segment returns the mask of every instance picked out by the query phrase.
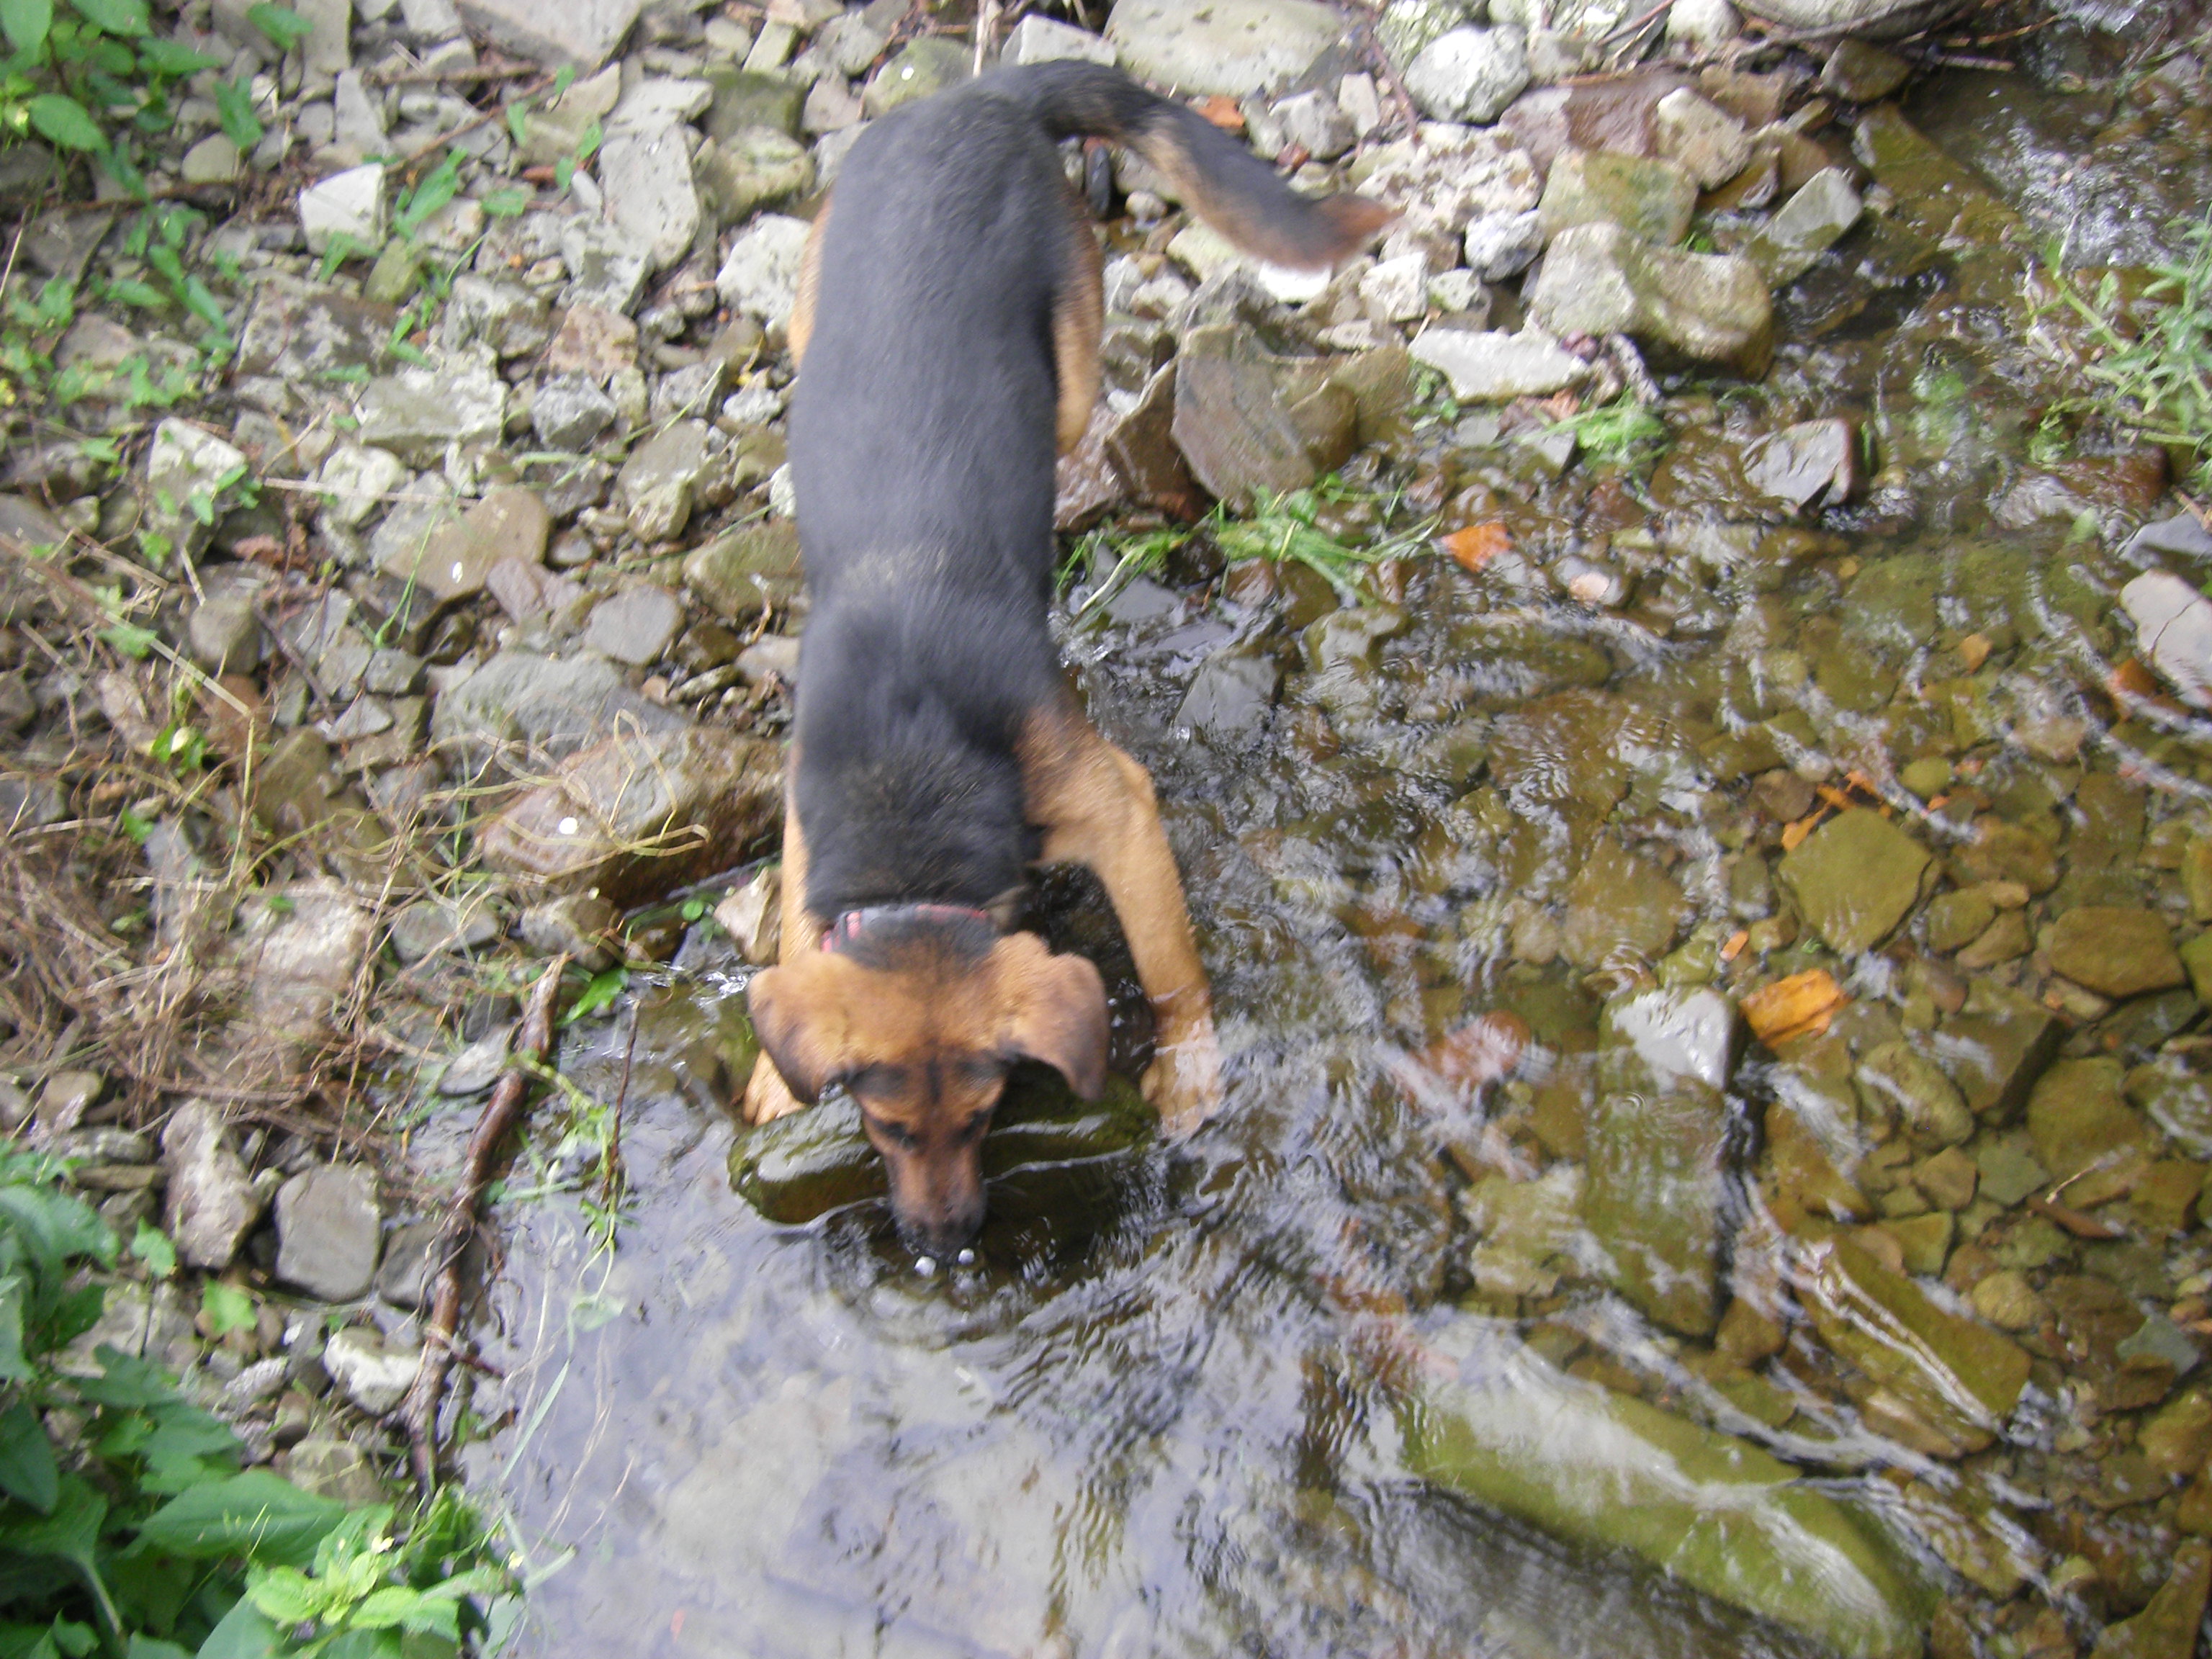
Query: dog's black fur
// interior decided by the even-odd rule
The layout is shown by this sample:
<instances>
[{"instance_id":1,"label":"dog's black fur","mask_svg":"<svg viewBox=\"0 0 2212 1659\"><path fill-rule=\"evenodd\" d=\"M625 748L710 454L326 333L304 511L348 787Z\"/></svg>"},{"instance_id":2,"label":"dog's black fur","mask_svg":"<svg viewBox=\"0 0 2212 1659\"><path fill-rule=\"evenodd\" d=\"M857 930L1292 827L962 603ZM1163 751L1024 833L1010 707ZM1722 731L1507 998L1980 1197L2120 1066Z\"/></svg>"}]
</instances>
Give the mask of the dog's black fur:
<instances>
[{"instance_id":1,"label":"dog's black fur","mask_svg":"<svg viewBox=\"0 0 2212 1659\"><path fill-rule=\"evenodd\" d=\"M1139 149L1232 238L1281 263L1326 264L1352 251L1383 216L1357 198L1299 198L1261 160L1194 113L1099 64L1058 63L997 72L879 120L855 143L837 178L821 240L812 325L792 406L790 451L811 610L799 674L795 803L808 847L806 908L822 918L866 907L926 900L985 908L1018 887L1033 854L1015 745L1026 720L1070 698L1047 624L1054 564L1055 313L1081 280L1088 227L1073 217L1056 140L1097 134Z\"/></svg>"}]
</instances>

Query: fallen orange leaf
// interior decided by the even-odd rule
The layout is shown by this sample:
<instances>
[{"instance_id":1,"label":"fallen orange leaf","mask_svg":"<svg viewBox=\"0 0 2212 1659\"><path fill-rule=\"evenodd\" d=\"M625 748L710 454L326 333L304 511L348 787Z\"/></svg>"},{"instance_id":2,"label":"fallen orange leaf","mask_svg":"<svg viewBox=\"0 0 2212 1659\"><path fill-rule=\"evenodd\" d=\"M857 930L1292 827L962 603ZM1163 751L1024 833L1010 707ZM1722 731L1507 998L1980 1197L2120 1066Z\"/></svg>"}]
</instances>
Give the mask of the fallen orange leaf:
<instances>
[{"instance_id":1,"label":"fallen orange leaf","mask_svg":"<svg viewBox=\"0 0 2212 1659\"><path fill-rule=\"evenodd\" d=\"M1826 969L1812 969L1782 979L1747 994L1741 1000L1741 1010L1754 1035L1770 1048L1796 1036L1822 1032L1847 1000L1834 977Z\"/></svg>"},{"instance_id":2,"label":"fallen orange leaf","mask_svg":"<svg viewBox=\"0 0 2212 1659\"><path fill-rule=\"evenodd\" d=\"M1992 643L1985 635L1977 633L1965 636L1960 642L1958 648L1960 657L1969 673L1976 672L1991 653Z\"/></svg>"},{"instance_id":3,"label":"fallen orange leaf","mask_svg":"<svg viewBox=\"0 0 2212 1659\"><path fill-rule=\"evenodd\" d=\"M1510 1074L1517 1066L1531 1037L1530 1029L1524 1020L1511 1012L1500 1012L1481 1016L1453 1030L1421 1052L1419 1060L1443 1081L1465 1087L1478 1088Z\"/></svg>"},{"instance_id":4,"label":"fallen orange leaf","mask_svg":"<svg viewBox=\"0 0 2212 1659\"><path fill-rule=\"evenodd\" d=\"M1194 106L1198 113L1212 125L1226 131L1241 132L1246 125L1245 118L1236 100L1225 94L1213 94L1200 100Z\"/></svg>"},{"instance_id":5,"label":"fallen orange leaf","mask_svg":"<svg viewBox=\"0 0 2212 1659\"><path fill-rule=\"evenodd\" d=\"M1501 522L1492 521L1465 527L1440 538L1440 546L1469 573L1479 573L1490 560L1512 547L1511 536Z\"/></svg>"},{"instance_id":6,"label":"fallen orange leaf","mask_svg":"<svg viewBox=\"0 0 2212 1659\"><path fill-rule=\"evenodd\" d=\"M1739 929L1724 942L1720 952L1720 960L1723 963L1732 963L1747 946L1749 938L1748 930Z\"/></svg>"},{"instance_id":7,"label":"fallen orange leaf","mask_svg":"<svg viewBox=\"0 0 2212 1659\"><path fill-rule=\"evenodd\" d=\"M1839 811L1850 809L1857 805L1847 793L1831 785L1822 784L1815 787L1815 792L1818 797Z\"/></svg>"},{"instance_id":8,"label":"fallen orange leaf","mask_svg":"<svg viewBox=\"0 0 2212 1659\"><path fill-rule=\"evenodd\" d=\"M1826 817L1826 812L1823 810L1815 811L1784 827L1781 838L1782 846L1785 852L1794 850Z\"/></svg>"}]
</instances>

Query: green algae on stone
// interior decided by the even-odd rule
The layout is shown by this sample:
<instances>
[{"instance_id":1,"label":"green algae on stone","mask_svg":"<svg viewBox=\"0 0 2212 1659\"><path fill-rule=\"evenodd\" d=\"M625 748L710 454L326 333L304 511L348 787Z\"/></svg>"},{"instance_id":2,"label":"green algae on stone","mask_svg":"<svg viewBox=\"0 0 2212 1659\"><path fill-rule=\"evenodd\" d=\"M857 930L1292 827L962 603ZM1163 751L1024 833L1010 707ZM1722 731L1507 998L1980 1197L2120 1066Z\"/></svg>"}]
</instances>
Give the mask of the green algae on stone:
<instances>
[{"instance_id":1,"label":"green algae on stone","mask_svg":"<svg viewBox=\"0 0 2212 1659\"><path fill-rule=\"evenodd\" d=\"M2090 1659L2190 1659L2196 1653L2209 1592L2212 1592L2212 1546L2193 1538L2174 1550L2172 1571L2143 1611L2131 1619L2106 1626L2096 1640Z\"/></svg>"},{"instance_id":2,"label":"green algae on stone","mask_svg":"<svg viewBox=\"0 0 2212 1659\"><path fill-rule=\"evenodd\" d=\"M2191 988L2201 1002L2212 1008L2212 930L2197 935L2182 946L2179 955Z\"/></svg>"},{"instance_id":3,"label":"green algae on stone","mask_svg":"<svg viewBox=\"0 0 2212 1659\"><path fill-rule=\"evenodd\" d=\"M2062 1060L2053 1064L2033 1089L2027 1105L2027 1126L2038 1159L2059 1180L2068 1179L2124 1149L2146 1147L2153 1139L2151 1128L2124 1099L2123 1068L2118 1060L2103 1058Z\"/></svg>"},{"instance_id":4,"label":"green algae on stone","mask_svg":"<svg viewBox=\"0 0 2212 1659\"><path fill-rule=\"evenodd\" d=\"M1723 1096L1734 1036L1734 1007L1716 991L1635 993L1608 1006L1601 1029L1599 1087L1583 1105L1587 1158L1583 1218L1610 1263L1613 1280L1624 1295L1650 1316L1685 1335L1707 1335L1715 1328L1728 1109Z\"/></svg>"},{"instance_id":5,"label":"green algae on stone","mask_svg":"<svg viewBox=\"0 0 2212 1659\"><path fill-rule=\"evenodd\" d=\"M1550 1295L1574 1267L1573 1249L1580 1231L1579 1212L1584 1182L1581 1170L1562 1162L1534 1181L1517 1182L1498 1174L1489 1175L1461 1194L1460 1206L1480 1237L1470 1255L1469 1265L1477 1289L1487 1295L1508 1297Z\"/></svg>"},{"instance_id":6,"label":"green algae on stone","mask_svg":"<svg viewBox=\"0 0 2212 1659\"><path fill-rule=\"evenodd\" d=\"M1806 921L1832 949L1847 955L1871 949L1894 930L1917 902L1933 863L1929 854L1900 828L1869 809L1851 809L1840 813L1782 859L1776 873Z\"/></svg>"},{"instance_id":7,"label":"green algae on stone","mask_svg":"<svg viewBox=\"0 0 2212 1659\"><path fill-rule=\"evenodd\" d=\"M1862 112L1855 129L1854 147L1858 157L1897 198L1897 217L1906 228L1942 242L1949 250L1982 252L2002 241L2021 227L2020 216L1997 198L1970 170L1952 160L1913 126L1893 106L1882 105Z\"/></svg>"},{"instance_id":8,"label":"green algae on stone","mask_svg":"<svg viewBox=\"0 0 2212 1659\"><path fill-rule=\"evenodd\" d=\"M2183 984L2185 975L2165 921L2154 912L2142 908L2087 906L2064 911L2051 925L2043 943L2055 971L2101 995L2124 998Z\"/></svg>"},{"instance_id":9,"label":"green algae on stone","mask_svg":"<svg viewBox=\"0 0 2212 1659\"><path fill-rule=\"evenodd\" d=\"M1869 1106L1895 1109L1916 1144L1954 1146L1969 1139L1975 1128L1975 1120L1960 1089L1936 1062L1901 1041L1878 1045L1867 1053L1858 1069L1856 1083Z\"/></svg>"},{"instance_id":10,"label":"green algae on stone","mask_svg":"<svg viewBox=\"0 0 2212 1659\"><path fill-rule=\"evenodd\" d=\"M1575 226L1601 223L1620 225L1644 240L1664 246L1677 245L1686 235L1698 197L1698 185L1686 171L1669 161L1570 147L1560 153L1553 162L1538 212L1545 241Z\"/></svg>"},{"instance_id":11,"label":"green algae on stone","mask_svg":"<svg viewBox=\"0 0 2212 1659\"><path fill-rule=\"evenodd\" d=\"M1959 848L1953 856L1963 882L2016 881L2032 894L2039 896L2057 885L2061 873L2057 850L2051 843L2027 829L1986 814L1975 821L1975 838Z\"/></svg>"},{"instance_id":12,"label":"green algae on stone","mask_svg":"<svg viewBox=\"0 0 2212 1659\"><path fill-rule=\"evenodd\" d=\"M2168 1053L2130 1070L2124 1079L2127 1098L2148 1115L2191 1158L2212 1159L2212 1078L2198 1069L2199 1052Z\"/></svg>"},{"instance_id":13,"label":"green algae on stone","mask_svg":"<svg viewBox=\"0 0 2212 1659\"><path fill-rule=\"evenodd\" d=\"M1673 945L1686 906L1680 884L1664 870L1607 836L1595 842L1569 887L1562 939L1562 952L1569 962L1587 970L1627 961L1649 965Z\"/></svg>"},{"instance_id":14,"label":"green algae on stone","mask_svg":"<svg viewBox=\"0 0 2212 1659\"><path fill-rule=\"evenodd\" d=\"M1632 1551L1685 1585L1862 1659L1907 1659L1920 1653L1927 1607L1911 1571L1883 1535L1760 1448L1595 1384L1566 1378L1532 1352L1503 1340L1480 1320L1468 1319L1438 1334L1432 1353L1458 1366L1457 1378L1433 1382L1402 1411L1408 1466L1417 1474L1578 1545Z\"/></svg>"},{"instance_id":15,"label":"green algae on stone","mask_svg":"<svg viewBox=\"0 0 2212 1659\"><path fill-rule=\"evenodd\" d=\"M1852 1240L1842 1238L1809 1248L1799 1285L1801 1297L1825 1343L1869 1377L1891 1389L1945 1437L1967 1451L1984 1446L2013 1410L2027 1380L2031 1360L2026 1351L2001 1334L1939 1307L1909 1279L1891 1272Z\"/></svg>"},{"instance_id":16,"label":"green algae on stone","mask_svg":"<svg viewBox=\"0 0 2212 1659\"><path fill-rule=\"evenodd\" d=\"M1975 887L1945 892L1929 904L1924 921L1928 948L1946 955L1969 944L1985 931L1996 916L1996 906L1987 895Z\"/></svg>"}]
</instances>

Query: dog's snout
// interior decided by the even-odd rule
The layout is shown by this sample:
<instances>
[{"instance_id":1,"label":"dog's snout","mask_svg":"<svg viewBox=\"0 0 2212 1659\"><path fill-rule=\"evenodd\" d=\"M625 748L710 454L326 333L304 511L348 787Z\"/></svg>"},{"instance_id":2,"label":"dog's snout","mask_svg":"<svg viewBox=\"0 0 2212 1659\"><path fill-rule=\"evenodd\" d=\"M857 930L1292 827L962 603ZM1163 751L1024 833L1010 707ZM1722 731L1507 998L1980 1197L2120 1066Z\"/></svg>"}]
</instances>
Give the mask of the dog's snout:
<instances>
[{"instance_id":1,"label":"dog's snout","mask_svg":"<svg viewBox=\"0 0 2212 1659\"><path fill-rule=\"evenodd\" d=\"M942 1261L951 1260L974 1242L984 1220L985 1207L979 1194L975 1201L954 1212L928 1216L896 1215L902 1242L916 1254Z\"/></svg>"},{"instance_id":2,"label":"dog's snout","mask_svg":"<svg viewBox=\"0 0 2212 1659\"><path fill-rule=\"evenodd\" d=\"M919 1254L947 1259L974 1242L985 1219L987 1203L980 1165L973 1157L930 1158L890 1157L893 1213L902 1242Z\"/></svg>"}]
</instances>

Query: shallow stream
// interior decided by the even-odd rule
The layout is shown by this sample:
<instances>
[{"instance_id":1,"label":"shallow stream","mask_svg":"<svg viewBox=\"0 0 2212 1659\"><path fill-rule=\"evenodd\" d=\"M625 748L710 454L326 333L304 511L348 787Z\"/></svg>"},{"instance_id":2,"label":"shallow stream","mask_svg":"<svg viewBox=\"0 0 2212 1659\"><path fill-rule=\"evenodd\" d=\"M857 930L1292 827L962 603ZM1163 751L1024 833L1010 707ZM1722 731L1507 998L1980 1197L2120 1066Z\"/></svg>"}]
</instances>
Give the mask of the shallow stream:
<instances>
[{"instance_id":1,"label":"shallow stream","mask_svg":"<svg viewBox=\"0 0 2212 1659\"><path fill-rule=\"evenodd\" d=\"M563 1048L562 1073L621 1114L625 1201L611 1253L573 1197L508 1205L472 1398L471 1485L510 1508L538 1570L524 1653L812 1656L1728 1656L1855 1650L2063 1654L2143 1607L2212 1516L2201 1478L2212 1404L2191 1393L2212 1270L2195 1202L2212 1135L2195 1038L2203 1008L2166 961L2212 915L2210 750L2192 722L2107 689L2136 641L2114 594L2142 567L2212 574L2212 540L2123 551L2140 524L2173 513L2160 459L2087 422L2060 443L2042 416L2064 380L2021 296L2023 264L2062 238L2076 264L2162 258L2167 220L2207 199L2203 88L2191 80L2115 91L2109 54L2053 31L2013 76L1954 71L1914 94L1905 113L1982 181L1905 160L1876 170L1895 201L1781 300L1776 369L1758 388L1721 380L1679 394L1658 465L1559 459L1475 412L1429 413L1322 522L1348 542L1422 521L1502 523L1513 545L1473 574L1425 555L1382 573L1393 601L1342 610L1322 583L1174 565L1068 641L1100 725L1152 768L1186 878L1229 1053L1229 1109L1187 1148L1138 1147L1005 1176L974 1261L923 1273L869 1200L803 1225L769 1222L731 1187L733 1126L711 1100L744 1057L741 967L703 938ZM1863 424L1873 474L1850 505L1790 519L1743 483L1747 447L1788 422L1843 415ZM1766 984L1825 969L1844 997L1804 1032L1759 1043L1705 1018ZM1620 1520L1684 1498L1743 1521L1693 1561ZM1114 956L1103 905L1065 878L1041 902L1059 938ZM1577 558L1620 602L1576 604L1543 573ZM2012 246L1958 240L2020 212Z\"/></svg>"}]
</instances>

